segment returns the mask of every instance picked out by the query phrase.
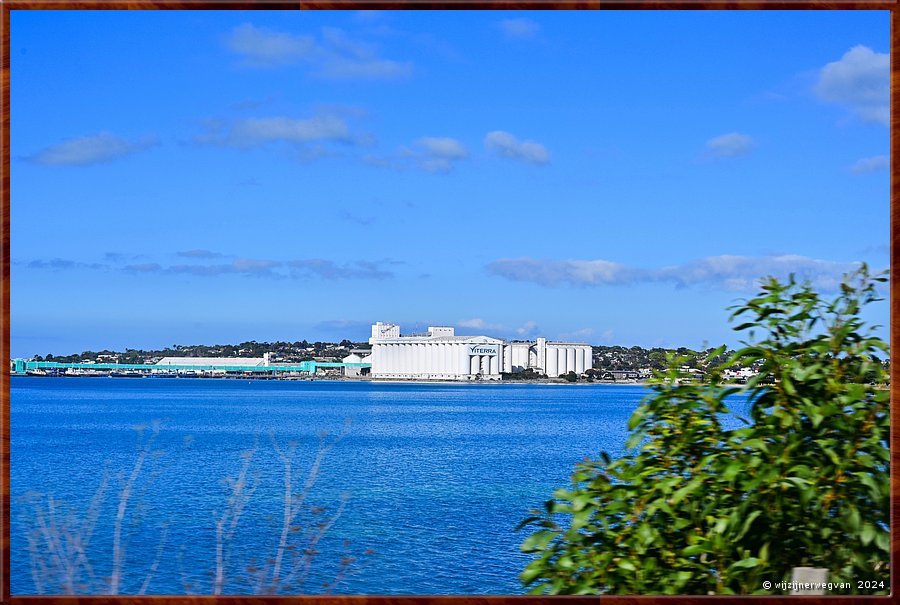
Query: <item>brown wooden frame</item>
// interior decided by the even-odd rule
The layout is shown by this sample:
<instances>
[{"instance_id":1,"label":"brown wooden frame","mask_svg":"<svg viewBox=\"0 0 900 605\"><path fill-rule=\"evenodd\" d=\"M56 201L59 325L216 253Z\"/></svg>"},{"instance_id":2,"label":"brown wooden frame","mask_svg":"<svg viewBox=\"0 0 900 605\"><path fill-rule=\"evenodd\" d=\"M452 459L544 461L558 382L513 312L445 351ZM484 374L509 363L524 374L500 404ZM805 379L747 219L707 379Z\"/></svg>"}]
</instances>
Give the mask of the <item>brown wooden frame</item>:
<instances>
[{"instance_id":1,"label":"brown wooden frame","mask_svg":"<svg viewBox=\"0 0 900 605\"><path fill-rule=\"evenodd\" d=\"M2 297L2 321L0 329L0 494L2 501L0 508L0 602L24 605L99 605L132 604L172 605L176 603L240 605L296 602L308 605L535 605L549 601L571 605L633 605L649 605L729 603L734 600L762 605L773 603L834 603L850 605L895 602L891 596L775 596L757 597L651 596L553 597L512 596L305 596L270 597L250 596L11 596L9 589L10 559L10 496L9 477L10 449L9 365L10 337L10 110L10 10L90 9L168 10L189 9L264 9L273 10L378 9L606 9L757 10L761 9L890 10L890 80L891 102L890 135L890 272L897 276L900 262L895 253L900 245L900 144L900 112L896 108L900 103L900 0L675 0L595 0L591 1L565 0L314 0L306 1L244 0L0 0L0 87L2 94L0 121L2 161L0 168L0 293ZM900 538L895 526L900 512L900 484L895 470L900 466L900 415L897 404L900 393L900 362L891 365L890 447L891 457L891 555L892 569L900 549ZM896 360L900 334L900 289L892 279L890 289L890 339L891 359ZM891 594L898 595L898 573L891 573Z\"/></svg>"}]
</instances>

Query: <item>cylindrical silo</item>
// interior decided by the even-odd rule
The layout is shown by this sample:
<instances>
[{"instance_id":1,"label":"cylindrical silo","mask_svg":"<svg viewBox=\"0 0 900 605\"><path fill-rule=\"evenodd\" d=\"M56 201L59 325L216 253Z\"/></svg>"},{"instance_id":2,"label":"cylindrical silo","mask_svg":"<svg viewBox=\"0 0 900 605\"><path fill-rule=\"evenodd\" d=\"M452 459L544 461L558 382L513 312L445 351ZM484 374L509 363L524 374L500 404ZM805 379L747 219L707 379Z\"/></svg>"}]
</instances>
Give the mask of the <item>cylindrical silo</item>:
<instances>
[{"instance_id":1,"label":"cylindrical silo","mask_svg":"<svg viewBox=\"0 0 900 605\"><path fill-rule=\"evenodd\" d=\"M470 367L469 374L472 375L478 374L480 371L480 357L476 355L470 355Z\"/></svg>"},{"instance_id":2,"label":"cylindrical silo","mask_svg":"<svg viewBox=\"0 0 900 605\"><path fill-rule=\"evenodd\" d=\"M566 368L565 372L576 371L576 357L575 348L571 346L566 347Z\"/></svg>"},{"instance_id":3,"label":"cylindrical silo","mask_svg":"<svg viewBox=\"0 0 900 605\"><path fill-rule=\"evenodd\" d=\"M558 367L557 359L557 350L548 347L546 350L546 362L545 372L548 377L554 378L558 376L559 372L557 371Z\"/></svg>"},{"instance_id":4,"label":"cylindrical silo","mask_svg":"<svg viewBox=\"0 0 900 605\"><path fill-rule=\"evenodd\" d=\"M584 373L585 369L585 351L583 347L577 347L575 351L576 355L576 365L575 369L576 373L580 375Z\"/></svg>"}]
</instances>

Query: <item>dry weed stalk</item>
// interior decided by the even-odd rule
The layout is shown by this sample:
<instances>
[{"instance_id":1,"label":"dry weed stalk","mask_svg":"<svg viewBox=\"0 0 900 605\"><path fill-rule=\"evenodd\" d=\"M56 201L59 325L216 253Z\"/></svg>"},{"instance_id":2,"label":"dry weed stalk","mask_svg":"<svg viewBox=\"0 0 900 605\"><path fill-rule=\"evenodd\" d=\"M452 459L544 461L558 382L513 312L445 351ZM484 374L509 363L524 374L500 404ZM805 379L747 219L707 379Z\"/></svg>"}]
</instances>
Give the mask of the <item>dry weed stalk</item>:
<instances>
[{"instance_id":1,"label":"dry weed stalk","mask_svg":"<svg viewBox=\"0 0 900 605\"><path fill-rule=\"evenodd\" d=\"M27 534L32 576L37 594L95 594L102 591L115 596L121 591L128 544L123 535L123 526L127 516L136 514L129 505L135 496L141 502L149 484L163 472L157 468L139 489L138 483L149 457L162 455L152 449L160 429L160 423L154 420L151 434L145 438L144 427L136 427L139 434L137 458L127 478L123 475L113 525L111 574L100 584L86 552L99 517L108 486L108 472L104 475L82 519L70 510L62 511L52 496L47 496L45 505L42 494L29 494L24 500L34 502L32 529ZM320 542L343 514L350 494L341 494L341 503L331 515L322 507L303 507L318 479L326 456L349 432L349 420L340 434L330 439L328 432L321 432L316 453L302 486L296 486L294 462L299 444L293 440L283 449L271 434L271 442L283 465L284 488L282 522L274 556L261 567L248 566L255 594L273 594L299 590L307 581ZM216 519L215 569L212 590L213 595L221 595L226 584L233 540L241 518L258 484L258 476L249 473L259 443L240 455L243 461L237 477L224 480L230 491L223 512ZM163 558L170 525L165 524L152 562L137 594L145 594ZM340 559L338 573L323 586L329 591L340 582L358 559L346 553L351 541L344 540L345 555ZM304 525L298 524L298 517L307 512L314 518ZM182 569L182 579L187 593L192 589ZM176 555L181 566L184 547Z\"/></svg>"},{"instance_id":2,"label":"dry weed stalk","mask_svg":"<svg viewBox=\"0 0 900 605\"><path fill-rule=\"evenodd\" d=\"M218 595L222 594L225 578L225 570L230 557L232 540L238 523L246 505L256 488L256 481L248 488L247 474L256 451L256 445L254 449L245 451L241 455L243 463L237 479L227 478L226 483L231 491L225 509L216 522L216 570L213 590L213 594Z\"/></svg>"},{"instance_id":3,"label":"dry weed stalk","mask_svg":"<svg viewBox=\"0 0 900 605\"><path fill-rule=\"evenodd\" d=\"M159 433L160 427L159 421L153 421L152 425L153 429L150 437L142 444L144 427L137 427L139 435L138 457L128 479L124 484L119 494L119 502L114 524L113 539L113 563L110 581L109 594L118 595L121 581L121 571L125 556L125 549L121 542L122 526L127 508L135 483L140 475L143 466Z\"/></svg>"},{"instance_id":4,"label":"dry weed stalk","mask_svg":"<svg viewBox=\"0 0 900 605\"><path fill-rule=\"evenodd\" d=\"M341 515L345 509L349 494L342 494L341 503L337 511L329 518L307 527L304 538L305 544L302 549L291 543L291 535L299 535L301 528L295 522L320 475L321 466L327 455L349 432L350 424L347 420L341 433L330 440L327 432L317 433L319 441L315 457L306 476L304 484L298 491L294 486L293 463L298 444L296 441L289 442L286 449L281 449L276 440L274 434L270 434L270 440L284 467L283 476L284 486L282 524L274 558L271 563L271 572L258 575L257 592L274 594L282 590L289 590L303 585L307 577L314 557L319 554L315 547ZM282 568L286 553L290 553L290 568L286 576L282 578ZM326 509L314 507L309 510L314 516L324 513Z\"/></svg>"}]
</instances>

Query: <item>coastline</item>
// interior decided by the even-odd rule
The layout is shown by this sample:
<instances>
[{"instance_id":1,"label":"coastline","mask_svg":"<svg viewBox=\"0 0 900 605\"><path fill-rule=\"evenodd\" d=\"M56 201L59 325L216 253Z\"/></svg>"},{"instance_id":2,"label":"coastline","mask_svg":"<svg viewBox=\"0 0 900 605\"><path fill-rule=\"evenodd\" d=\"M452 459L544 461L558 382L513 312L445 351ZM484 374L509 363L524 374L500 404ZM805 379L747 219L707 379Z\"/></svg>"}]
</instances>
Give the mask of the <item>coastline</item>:
<instances>
[{"instance_id":1,"label":"coastline","mask_svg":"<svg viewBox=\"0 0 900 605\"><path fill-rule=\"evenodd\" d=\"M205 376L193 376L191 377L152 377L153 380L220 380L239 381L243 380L252 381L278 381L311 382L318 381L356 383L425 385L431 384L454 385L522 385L563 386L624 386L647 387L649 383L637 381L618 382L612 381L581 381L573 382L557 379L463 381L459 380L425 379L394 379L335 377L304 377L290 376L277 378L258 376L229 376L225 377ZM93 374L60 376L46 376L31 374L11 374L15 378L111 378L106 375ZM114 377L118 380L139 379L151 378L149 375L139 377Z\"/></svg>"}]
</instances>

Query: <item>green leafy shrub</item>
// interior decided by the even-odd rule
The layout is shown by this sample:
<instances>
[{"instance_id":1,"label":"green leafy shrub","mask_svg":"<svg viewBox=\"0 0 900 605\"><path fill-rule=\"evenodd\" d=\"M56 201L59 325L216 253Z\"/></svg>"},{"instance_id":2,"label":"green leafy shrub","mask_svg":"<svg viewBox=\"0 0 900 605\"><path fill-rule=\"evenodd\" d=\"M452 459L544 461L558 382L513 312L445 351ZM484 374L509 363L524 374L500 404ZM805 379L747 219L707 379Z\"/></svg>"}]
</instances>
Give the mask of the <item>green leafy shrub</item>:
<instances>
[{"instance_id":1,"label":"green leafy shrub","mask_svg":"<svg viewBox=\"0 0 900 605\"><path fill-rule=\"evenodd\" d=\"M724 385L716 369L707 367L708 385L678 383L680 360L673 357L629 422L629 454L613 462L606 453L577 465L570 484L520 525L533 530L521 548L537 557L522 571L521 580L535 594L779 594L778 582L789 581L793 566L827 567L830 581L850 585L828 593L887 593L889 581L889 503L888 393L884 369L875 354L888 351L885 343L872 335L859 316L862 306L877 300L875 285L886 277L871 277L866 266L845 279L838 297L827 301L808 284L767 278L758 296L736 307L732 317L745 321L734 329L763 332L763 339L747 344L721 366L761 364L759 374L742 387ZM725 430L720 420L730 412L725 398L741 391L748 395L750 418L742 428ZM855 580L884 580L882 590L861 589Z\"/></svg>"}]
</instances>

